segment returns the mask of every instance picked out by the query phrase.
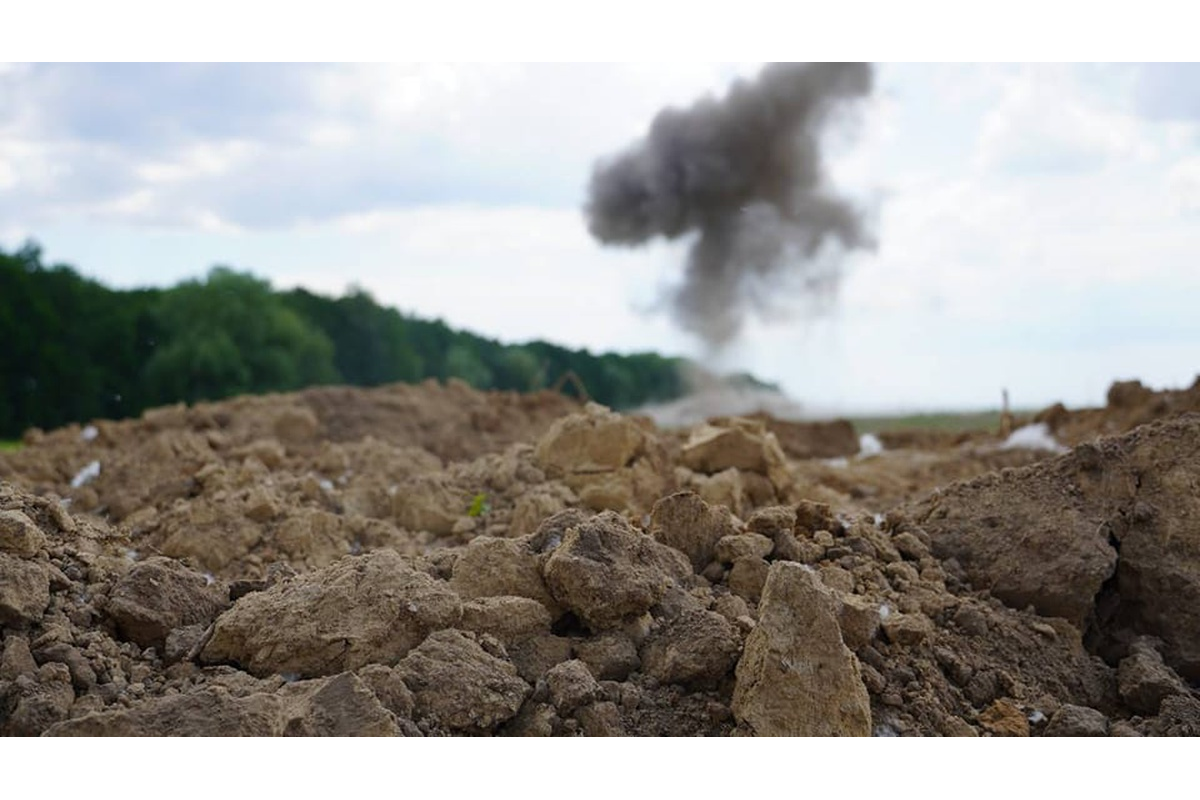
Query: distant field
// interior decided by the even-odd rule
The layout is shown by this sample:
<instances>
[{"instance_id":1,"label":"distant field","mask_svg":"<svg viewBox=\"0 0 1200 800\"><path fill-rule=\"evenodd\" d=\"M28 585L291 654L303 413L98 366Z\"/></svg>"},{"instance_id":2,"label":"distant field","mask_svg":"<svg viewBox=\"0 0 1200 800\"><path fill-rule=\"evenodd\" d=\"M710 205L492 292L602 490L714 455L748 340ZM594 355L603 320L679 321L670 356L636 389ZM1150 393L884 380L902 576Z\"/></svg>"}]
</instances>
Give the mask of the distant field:
<instances>
[{"instance_id":1,"label":"distant field","mask_svg":"<svg viewBox=\"0 0 1200 800\"><path fill-rule=\"evenodd\" d=\"M14 451L20 449L22 445L20 441L0 440L0 452Z\"/></svg>"},{"instance_id":2,"label":"distant field","mask_svg":"<svg viewBox=\"0 0 1200 800\"><path fill-rule=\"evenodd\" d=\"M978 430L999 430L1001 415L999 411L986 411L963 413L931 413L891 416L850 417L858 433L875 433L881 431L910 430L919 429L955 432ZM1013 411L1014 417L1027 417L1030 412L1022 410Z\"/></svg>"}]
</instances>

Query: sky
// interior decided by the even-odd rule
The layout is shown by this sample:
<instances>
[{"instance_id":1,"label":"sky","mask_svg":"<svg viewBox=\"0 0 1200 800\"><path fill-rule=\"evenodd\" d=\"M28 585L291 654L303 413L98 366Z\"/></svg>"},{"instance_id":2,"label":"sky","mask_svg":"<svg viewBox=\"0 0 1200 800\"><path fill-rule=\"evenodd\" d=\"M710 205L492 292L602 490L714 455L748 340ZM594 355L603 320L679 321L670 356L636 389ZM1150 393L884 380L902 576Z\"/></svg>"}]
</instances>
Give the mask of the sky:
<instances>
[{"instance_id":1,"label":"sky","mask_svg":"<svg viewBox=\"0 0 1200 800\"><path fill-rule=\"evenodd\" d=\"M773 381L813 413L987 408L998 406L1005 388L1017 408L1100 405L1112 380L1137 378L1156 388L1188 386L1200 368L1200 64L876 64L873 92L822 134L824 181L864 210L876 247L845 254L831 298L778 287L771 314L751 317L732 344L716 350L674 324L663 299L679 283L689 240L653 241L642 247L603 246L588 233L583 207L593 167L643 137L658 111L724 95L735 81L754 79L762 62L487 64L0 64L0 246L11 251L32 237L50 262L64 262L112 287L171 285L221 263L269 279L276 288L300 287L335 295L357 285L385 304L510 343L538 338L595 351L659 351Z\"/></svg>"}]
</instances>

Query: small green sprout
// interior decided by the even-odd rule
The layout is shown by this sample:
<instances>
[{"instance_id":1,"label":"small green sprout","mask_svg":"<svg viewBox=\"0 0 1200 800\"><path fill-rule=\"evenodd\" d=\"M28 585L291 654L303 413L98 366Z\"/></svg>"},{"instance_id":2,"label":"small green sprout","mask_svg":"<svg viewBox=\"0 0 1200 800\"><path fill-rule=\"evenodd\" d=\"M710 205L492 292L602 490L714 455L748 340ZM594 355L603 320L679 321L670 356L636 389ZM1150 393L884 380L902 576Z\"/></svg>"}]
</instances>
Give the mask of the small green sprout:
<instances>
[{"instance_id":1,"label":"small green sprout","mask_svg":"<svg viewBox=\"0 0 1200 800\"><path fill-rule=\"evenodd\" d=\"M468 515L473 518L479 517L485 515L489 512L491 507L488 501L486 493L477 493L474 497L468 509Z\"/></svg>"}]
</instances>

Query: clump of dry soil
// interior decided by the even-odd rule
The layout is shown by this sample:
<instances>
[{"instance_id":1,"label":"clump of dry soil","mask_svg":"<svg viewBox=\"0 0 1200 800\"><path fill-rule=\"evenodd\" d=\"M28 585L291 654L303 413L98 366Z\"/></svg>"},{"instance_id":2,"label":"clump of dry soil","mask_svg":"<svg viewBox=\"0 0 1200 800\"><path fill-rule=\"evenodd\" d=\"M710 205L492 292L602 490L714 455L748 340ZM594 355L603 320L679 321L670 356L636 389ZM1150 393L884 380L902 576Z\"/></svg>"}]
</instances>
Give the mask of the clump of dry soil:
<instances>
[{"instance_id":1,"label":"clump of dry soil","mask_svg":"<svg viewBox=\"0 0 1200 800\"><path fill-rule=\"evenodd\" d=\"M883 439L902 446L860 457L845 423L796 425L767 417L714 419L681 432L554 395L481 394L455 382L374 389L329 389L149 411L141 419L30 433L19 452L0 455L0 732L9 735L374 735L1175 735L1200 732L1200 388L1157 394L1134 384L1115 384L1106 410L1049 409L1038 418L1074 449L1064 454L1005 447L987 432L922 448L920 437Z\"/></svg>"}]
</instances>

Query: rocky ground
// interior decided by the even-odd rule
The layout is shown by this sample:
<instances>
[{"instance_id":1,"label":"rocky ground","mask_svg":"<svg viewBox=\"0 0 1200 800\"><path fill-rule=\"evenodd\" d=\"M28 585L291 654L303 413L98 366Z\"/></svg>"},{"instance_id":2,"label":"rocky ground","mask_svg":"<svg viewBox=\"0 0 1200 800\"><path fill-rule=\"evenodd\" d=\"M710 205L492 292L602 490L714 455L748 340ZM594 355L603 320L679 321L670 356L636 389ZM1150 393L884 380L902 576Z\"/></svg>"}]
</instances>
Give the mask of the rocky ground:
<instances>
[{"instance_id":1,"label":"rocky ground","mask_svg":"<svg viewBox=\"0 0 1200 800\"><path fill-rule=\"evenodd\" d=\"M1200 381L1186 391L1154 393L1135 383L1115 384L1104 410L1047 409L1035 419L1070 451L1011 446L996 434L881 434L882 452L866 453L848 423L789 423L766 416L717 419L678 432L554 395L480 394L461 384L332 389L158 409L136 419L30 433L22 450L0 455L0 733L11 735L397 734L402 735L1188 735L1200 730Z\"/></svg>"}]
</instances>

